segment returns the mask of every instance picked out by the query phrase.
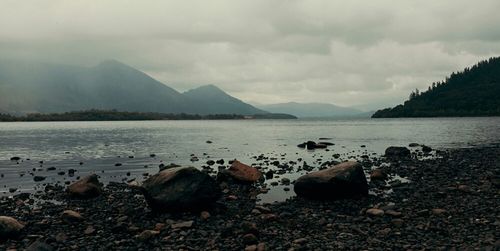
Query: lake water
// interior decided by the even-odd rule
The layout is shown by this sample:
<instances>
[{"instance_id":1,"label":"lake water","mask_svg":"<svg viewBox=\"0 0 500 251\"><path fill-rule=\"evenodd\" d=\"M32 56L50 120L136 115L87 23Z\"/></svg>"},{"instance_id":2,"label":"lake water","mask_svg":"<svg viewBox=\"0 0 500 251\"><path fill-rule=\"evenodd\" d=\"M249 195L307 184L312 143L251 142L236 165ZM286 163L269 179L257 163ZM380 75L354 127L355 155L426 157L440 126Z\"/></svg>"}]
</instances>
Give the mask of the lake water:
<instances>
[{"instance_id":1,"label":"lake water","mask_svg":"<svg viewBox=\"0 0 500 251\"><path fill-rule=\"evenodd\" d=\"M490 118L442 118L396 119L309 120L228 120L206 121L127 121L105 122L30 122L0 123L0 174L4 174L0 181L0 195L10 195L7 188L17 188L17 192L39 190L43 189L42 183L72 181L76 178L57 174L57 172L77 169L76 177L94 172L98 173L103 181L118 181L135 178L142 181L144 173L155 174L158 170L158 165L173 163L184 165L190 165L201 168L209 159L215 160L222 159L226 161L237 159L248 164L257 163L253 156L263 154L281 162L296 161L300 158L313 166L319 166L322 162L334 159L332 154L340 154L346 159L360 154L381 155L387 146L396 145L406 146L413 142L425 144L434 148L444 148L467 147L500 142L500 117ZM336 144L327 150L308 151L299 148L295 145L308 140L318 141L319 138L332 138L325 140ZM283 186L277 186L262 198L266 201L278 200L284 196L291 196L294 192L283 192ZM42 182L33 182L33 175L45 176L46 180ZM281 176L293 179L301 174L289 173ZM23 158L19 163L9 160L13 155ZM192 153L200 159L196 162L190 161ZM55 167L56 171L46 171L50 167ZM157 157L149 157L153 153ZM114 165L121 162L121 166Z\"/></svg>"}]
</instances>

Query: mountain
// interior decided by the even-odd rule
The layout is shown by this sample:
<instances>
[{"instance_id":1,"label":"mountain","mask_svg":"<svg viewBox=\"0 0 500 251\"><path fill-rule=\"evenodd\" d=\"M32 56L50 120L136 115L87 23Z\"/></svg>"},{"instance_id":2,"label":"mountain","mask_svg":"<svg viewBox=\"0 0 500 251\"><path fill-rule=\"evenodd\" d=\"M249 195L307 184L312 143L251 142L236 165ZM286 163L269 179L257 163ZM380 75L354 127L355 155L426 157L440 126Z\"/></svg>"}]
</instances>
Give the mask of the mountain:
<instances>
[{"instance_id":1,"label":"mountain","mask_svg":"<svg viewBox=\"0 0 500 251\"><path fill-rule=\"evenodd\" d=\"M201 88L183 94L154 79L142 72L115 60L107 60L93 67L84 67L39 63L0 61L0 111L12 113L48 113L87 110L92 109L108 110L115 109L119 111L202 114L214 113L212 114L232 113L244 115L251 115L264 112L228 95L214 86Z\"/></svg>"},{"instance_id":2,"label":"mountain","mask_svg":"<svg viewBox=\"0 0 500 251\"><path fill-rule=\"evenodd\" d=\"M336 105L325 103L304 103L290 102L288 103L284 103L264 105L257 106L261 109L274 113L283 113L290 114L295 116L304 118L309 117L351 117L364 114L361 110L356 109L347 107L336 106ZM365 117L369 117L368 115L364 115Z\"/></svg>"},{"instance_id":3,"label":"mountain","mask_svg":"<svg viewBox=\"0 0 500 251\"><path fill-rule=\"evenodd\" d=\"M376 118L397 117L427 117L450 116L500 116L500 57L496 57L488 60L482 61L470 68L465 68L462 72L453 73L442 82L433 83L426 92L420 92L418 89L410 94L410 98L401 105L377 111L372 117Z\"/></svg>"},{"instance_id":4,"label":"mountain","mask_svg":"<svg viewBox=\"0 0 500 251\"><path fill-rule=\"evenodd\" d=\"M193 102L197 104L198 110L200 114L214 114L218 113L229 114L243 114L247 115L256 114L263 114L268 112L259 109L249 104L245 103L240 100L229 95L217 87L213 85L206 85L188 91L183 93L183 95L189 98Z\"/></svg>"}]
</instances>

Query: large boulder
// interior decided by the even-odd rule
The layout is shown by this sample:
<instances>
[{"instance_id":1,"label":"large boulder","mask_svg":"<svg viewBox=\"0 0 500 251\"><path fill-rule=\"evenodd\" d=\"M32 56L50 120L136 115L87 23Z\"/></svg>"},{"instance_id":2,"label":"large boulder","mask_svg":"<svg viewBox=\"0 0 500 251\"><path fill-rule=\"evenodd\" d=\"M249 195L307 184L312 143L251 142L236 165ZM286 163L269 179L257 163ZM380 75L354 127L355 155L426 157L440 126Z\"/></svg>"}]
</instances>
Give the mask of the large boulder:
<instances>
[{"instance_id":1,"label":"large boulder","mask_svg":"<svg viewBox=\"0 0 500 251\"><path fill-rule=\"evenodd\" d=\"M14 238L18 237L21 231L24 227L24 225L19 222L15 219L11 217L5 216L0 216L0 240L10 238Z\"/></svg>"},{"instance_id":2,"label":"large boulder","mask_svg":"<svg viewBox=\"0 0 500 251\"><path fill-rule=\"evenodd\" d=\"M194 211L206 209L212 205L220 196L220 189L213 178L193 167L177 167L164 170L148 178L142 185L142 190L148 204L153 210L162 212L173 211Z\"/></svg>"},{"instance_id":3,"label":"large boulder","mask_svg":"<svg viewBox=\"0 0 500 251\"><path fill-rule=\"evenodd\" d=\"M366 178L361 164L357 162L351 161L349 162L345 162L323 170L309 173L296 180L294 187L294 191L298 196L313 199L333 199L350 198L368 195L368 187Z\"/></svg>"},{"instance_id":4,"label":"large boulder","mask_svg":"<svg viewBox=\"0 0 500 251\"><path fill-rule=\"evenodd\" d=\"M411 153L409 149L405 147L391 146L385 150L385 156L391 158L396 157L405 158L409 158L411 155Z\"/></svg>"},{"instance_id":5,"label":"large boulder","mask_svg":"<svg viewBox=\"0 0 500 251\"><path fill-rule=\"evenodd\" d=\"M87 176L71 184L67 187L67 192L70 196L78 198L91 198L99 196L102 192L102 184L99 182L98 177L95 173L91 175Z\"/></svg>"},{"instance_id":6,"label":"large boulder","mask_svg":"<svg viewBox=\"0 0 500 251\"><path fill-rule=\"evenodd\" d=\"M240 162L236 160L234 160L229 168L225 170L221 170L219 173L219 178L225 178L229 177L237 181L242 182L246 182L251 183L255 182L259 180L263 177L262 173L256 168L245 164Z\"/></svg>"}]
</instances>

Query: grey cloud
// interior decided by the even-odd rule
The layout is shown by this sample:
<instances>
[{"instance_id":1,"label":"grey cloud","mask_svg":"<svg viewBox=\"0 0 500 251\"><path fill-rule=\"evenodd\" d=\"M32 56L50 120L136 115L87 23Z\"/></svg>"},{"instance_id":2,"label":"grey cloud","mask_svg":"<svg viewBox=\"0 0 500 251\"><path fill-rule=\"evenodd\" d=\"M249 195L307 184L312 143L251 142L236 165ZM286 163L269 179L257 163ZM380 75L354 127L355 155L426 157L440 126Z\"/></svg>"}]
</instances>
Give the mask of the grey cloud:
<instances>
[{"instance_id":1,"label":"grey cloud","mask_svg":"<svg viewBox=\"0 0 500 251\"><path fill-rule=\"evenodd\" d=\"M249 1L117 1L18 1L6 0L0 9L0 57L75 64L92 65L102 60L113 58L144 71L163 82L181 91L203 84L215 84L243 100L264 103L292 101L337 103L342 105L377 104L402 101L415 88L425 89L431 82L441 80L451 72L459 70L482 59L500 54L500 28L498 30L500 2L491 0L475 1L339 1L319 0L267 1L263 0Z\"/></svg>"}]
</instances>

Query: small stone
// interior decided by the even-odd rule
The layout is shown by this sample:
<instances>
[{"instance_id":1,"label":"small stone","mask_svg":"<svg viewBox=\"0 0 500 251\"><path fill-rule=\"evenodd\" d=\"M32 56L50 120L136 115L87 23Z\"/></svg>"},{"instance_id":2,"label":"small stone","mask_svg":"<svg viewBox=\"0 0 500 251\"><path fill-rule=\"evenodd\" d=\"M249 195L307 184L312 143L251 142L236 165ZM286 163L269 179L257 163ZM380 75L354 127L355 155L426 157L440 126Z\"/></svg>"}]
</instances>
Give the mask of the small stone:
<instances>
[{"instance_id":1,"label":"small stone","mask_svg":"<svg viewBox=\"0 0 500 251\"><path fill-rule=\"evenodd\" d=\"M446 213L447 211L444 209L438 208L434 208L436 209L432 209L432 213L435 215L441 215Z\"/></svg>"},{"instance_id":2,"label":"small stone","mask_svg":"<svg viewBox=\"0 0 500 251\"><path fill-rule=\"evenodd\" d=\"M160 232L159 231L149 230L145 230L138 235L137 234L137 239L141 241L146 241L157 235L159 235Z\"/></svg>"},{"instance_id":3,"label":"small stone","mask_svg":"<svg viewBox=\"0 0 500 251\"><path fill-rule=\"evenodd\" d=\"M261 219L267 221L272 221L277 219L278 217L277 215L273 214L263 214L262 216L261 214Z\"/></svg>"},{"instance_id":4,"label":"small stone","mask_svg":"<svg viewBox=\"0 0 500 251\"><path fill-rule=\"evenodd\" d=\"M257 246L257 251L265 251L266 250L266 246L265 243L259 243Z\"/></svg>"},{"instance_id":5,"label":"small stone","mask_svg":"<svg viewBox=\"0 0 500 251\"><path fill-rule=\"evenodd\" d=\"M303 244L307 242L307 239L305 238L298 238L300 239L296 239L292 242L295 244L299 244L299 245Z\"/></svg>"},{"instance_id":6,"label":"small stone","mask_svg":"<svg viewBox=\"0 0 500 251\"><path fill-rule=\"evenodd\" d=\"M185 222L176 223L171 225L171 228L174 229L187 228L191 228L193 224L193 221L183 221Z\"/></svg>"},{"instance_id":7,"label":"small stone","mask_svg":"<svg viewBox=\"0 0 500 251\"><path fill-rule=\"evenodd\" d=\"M371 209L366 210L366 214L370 216L382 216L384 215L384 211L380 209L375 208L371 208Z\"/></svg>"},{"instance_id":8,"label":"small stone","mask_svg":"<svg viewBox=\"0 0 500 251\"><path fill-rule=\"evenodd\" d=\"M375 169L371 172L370 177L370 179L373 180L383 180L387 179L387 174L385 173L380 169Z\"/></svg>"},{"instance_id":9,"label":"small stone","mask_svg":"<svg viewBox=\"0 0 500 251\"><path fill-rule=\"evenodd\" d=\"M405 222L401 219L393 219L391 222L394 226L399 227L401 227L404 223Z\"/></svg>"},{"instance_id":10,"label":"small stone","mask_svg":"<svg viewBox=\"0 0 500 251\"><path fill-rule=\"evenodd\" d=\"M402 213L400 212L399 212L392 210L386 210L388 211L384 211L384 214L394 217L401 217Z\"/></svg>"},{"instance_id":11,"label":"small stone","mask_svg":"<svg viewBox=\"0 0 500 251\"><path fill-rule=\"evenodd\" d=\"M205 221L209 219L211 215L210 214L208 211L203 211L200 213L200 217L202 220L206 220Z\"/></svg>"},{"instance_id":12,"label":"small stone","mask_svg":"<svg viewBox=\"0 0 500 251\"><path fill-rule=\"evenodd\" d=\"M56 242L62 243L66 241L68 238L66 234L61 232L62 233L58 233L55 237Z\"/></svg>"},{"instance_id":13,"label":"small stone","mask_svg":"<svg viewBox=\"0 0 500 251\"><path fill-rule=\"evenodd\" d=\"M89 226L84 230L84 234L89 235L94 233L95 232L95 228L93 226Z\"/></svg>"},{"instance_id":14,"label":"small stone","mask_svg":"<svg viewBox=\"0 0 500 251\"><path fill-rule=\"evenodd\" d=\"M258 241L257 237L253 234L249 233L250 234L245 234L242 238L244 244L249 245L256 244Z\"/></svg>"},{"instance_id":15,"label":"small stone","mask_svg":"<svg viewBox=\"0 0 500 251\"><path fill-rule=\"evenodd\" d=\"M43 176L34 176L33 179L35 182L39 182L44 180L47 178Z\"/></svg>"},{"instance_id":16,"label":"small stone","mask_svg":"<svg viewBox=\"0 0 500 251\"><path fill-rule=\"evenodd\" d=\"M156 223L155 226L154 230L156 231L160 231L164 229L165 229L166 225L165 223Z\"/></svg>"},{"instance_id":17,"label":"small stone","mask_svg":"<svg viewBox=\"0 0 500 251\"><path fill-rule=\"evenodd\" d=\"M257 245L253 244L255 245L250 245L244 248L246 249L243 250L248 251L257 251Z\"/></svg>"},{"instance_id":18,"label":"small stone","mask_svg":"<svg viewBox=\"0 0 500 251\"><path fill-rule=\"evenodd\" d=\"M271 209L270 209L267 207L262 206L260 205L256 205L255 208L256 209L263 213L271 213Z\"/></svg>"},{"instance_id":19,"label":"small stone","mask_svg":"<svg viewBox=\"0 0 500 251\"><path fill-rule=\"evenodd\" d=\"M83 219L83 218L78 212L71 210L66 210L61 214L61 218L65 221L69 223L82 221Z\"/></svg>"}]
</instances>

